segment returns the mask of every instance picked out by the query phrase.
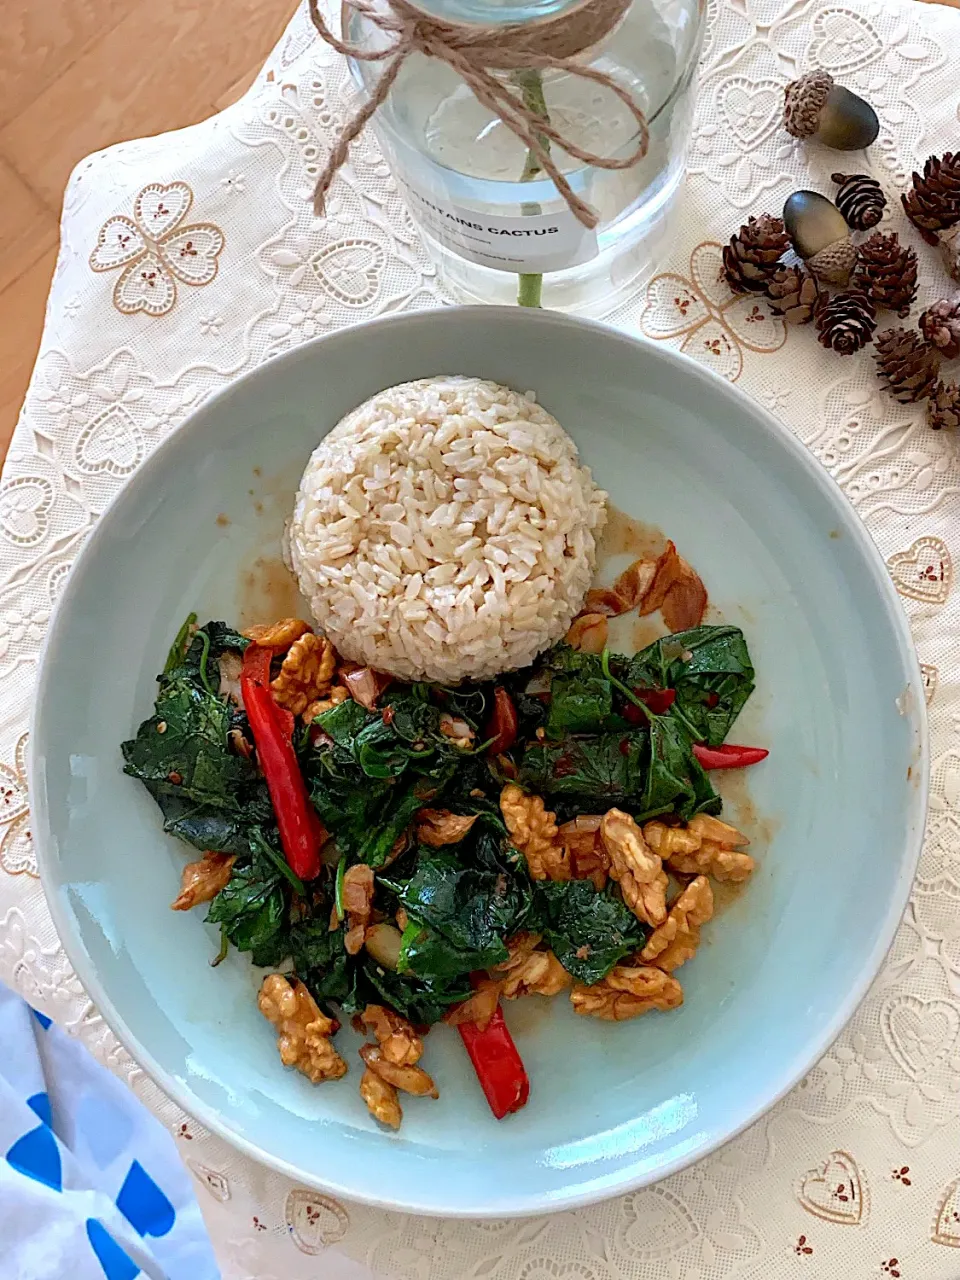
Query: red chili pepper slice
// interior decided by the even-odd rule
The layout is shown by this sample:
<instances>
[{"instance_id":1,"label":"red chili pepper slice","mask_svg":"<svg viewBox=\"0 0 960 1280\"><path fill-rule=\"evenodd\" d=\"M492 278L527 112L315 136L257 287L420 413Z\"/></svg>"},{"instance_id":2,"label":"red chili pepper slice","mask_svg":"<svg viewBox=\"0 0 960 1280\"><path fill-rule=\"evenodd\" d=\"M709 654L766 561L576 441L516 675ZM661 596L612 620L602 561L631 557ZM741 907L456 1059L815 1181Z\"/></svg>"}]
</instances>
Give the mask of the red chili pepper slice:
<instances>
[{"instance_id":1,"label":"red chili pepper slice","mask_svg":"<svg viewBox=\"0 0 960 1280\"><path fill-rule=\"evenodd\" d=\"M634 695L655 715L662 715L666 713L676 700L676 691L672 689L647 689L639 688L633 690ZM629 702L624 709L623 715L630 724L647 724L647 719L642 710Z\"/></svg>"},{"instance_id":2,"label":"red chili pepper slice","mask_svg":"<svg viewBox=\"0 0 960 1280\"><path fill-rule=\"evenodd\" d=\"M482 1030L474 1023L461 1023L458 1029L491 1110L498 1120L526 1105L529 1095L529 1080L516 1046L503 1018L502 1010L498 1007L486 1028Z\"/></svg>"},{"instance_id":3,"label":"red chili pepper slice","mask_svg":"<svg viewBox=\"0 0 960 1280\"><path fill-rule=\"evenodd\" d=\"M249 680L258 685L270 685L270 666L273 655L273 649L263 648L251 642L244 651L242 669L242 678Z\"/></svg>"},{"instance_id":4,"label":"red chili pepper slice","mask_svg":"<svg viewBox=\"0 0 960 1280\"><path fill-rule=\"evenodd\" d=\"M284 854L293 872L303 880L311 880L319 874L321 865L319 851L325 833L310 802L291 739L282 717L285 713L276 704L268 688L242 674L241 687L244 704L257 750L257 757L266 781L279 828Z\"/></svg>"},{"instance_id":5,"label":"red chili pepper slice","mask_svg":"<svg viewBox=\"0 0 960 1280\"><path fill-rule=\"evenodd\" d=\"M241 677L241 693L243 689L243 681L249 681L256 685L269 689L270 681L270 667L275 651L252 644L245 649ZM290 712L279 706L274 700L275 714L278 722L286 737L292 740L295 718Z\"/></svg>"},{"instance_id":6,"label":"red chili pepper slice","mask_svg":"<svg viewBox=\"0 0 960 1280\"><path fill-rule=\"evenodd\" d=\"M702 767L707 770L738 768L756 764L768 757L769 753L767 749L731 744L724 744L716 748L710 748L703 744L694 744L692 749L694 755Z\"/></svg>"},{"instance_id":7,"label":"red chili pepper slice","mask_svg":"<svg viewBox=\"0 0 960 1280\"><path fill-rule=\"evenodd\" d=\"M485 731L485 738L492 739L487 749L487 754L494 756L507 752L515 743L518 732L518 717L512 698L505 688L496 685L494 692L494 707Z\"/></svg>"}]
</instances>

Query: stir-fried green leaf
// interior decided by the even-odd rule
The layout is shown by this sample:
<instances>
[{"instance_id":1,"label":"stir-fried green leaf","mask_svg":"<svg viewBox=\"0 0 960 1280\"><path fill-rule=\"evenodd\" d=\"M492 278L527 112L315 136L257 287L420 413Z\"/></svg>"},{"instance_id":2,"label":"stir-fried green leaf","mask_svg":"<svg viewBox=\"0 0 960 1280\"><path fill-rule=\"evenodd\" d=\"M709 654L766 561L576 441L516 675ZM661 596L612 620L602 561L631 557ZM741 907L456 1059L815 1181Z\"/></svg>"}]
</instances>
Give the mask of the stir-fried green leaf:
<instances>
[{"instance_id":1,"label":"stir-fried green leaf","mask_svg":"<svg viewBox=\"0 0 960 1280\"><path fill-rule=\"evenodd\" d=\"M554 741L568 734L597 733L613 727L610 722L613 711L613 686L604 673L599 655L580 653L563 644L550 655L550 668L554 673L550 687L550 704L545 726L547 738Z\"/></svg>"},{"instance_id":2,"label":"stir-fried green leaf","mask_svg":"<svg viewBox=\"0 0 960 1280\"><path fill-rule=\"evenodd\" d=\"M599 893L590 880L576 880L567 882L543 882L536 889L543 920L544 936L560 962L578 981L588 984L599 982L619 960L642 945L648 933L615 893L608 890Z\"/></svg>"},{"instance_id":3,"label":"stir-fried green leaf","mask_svg":"<svg viewBox=\"0 0 960 1280\"><path fill-rule=\"evenodd\" d=\"M208 922L221 924L237 950L251 952L254 964L264 966L275 965L287 955L286 904L281 878L272 866L268 871L259 865L250 864L234 870L229 882L214 898L206 918Z\"/></svg>"},{"instance_id":4,"label":"stir-fried green leaf","mask_svg":"<svg viewBox=\"0 0 960 1280\"><path fill-rule=\"evenodd\" d=\"M650 756L646 785L637 806L644 817L676 811L685 821L702 811L713 813L720 811L720 800L707 776L693 755L689 734L680 722L670 714L653 718L649 728Z\"/></svg>"},{"instance_id":5,"label":"stir-fried green leaf","mask_svg":"<svg viewBox=\"0 0 960 1280\"><path fill-rule=\"evenodd\" d=\"M698 739L716 747L722 743L754 688L754 671L742 630L725 625L700 627L661 638L626 662L624 679L634 686L676 690L674 709Z\"/></svg>"},{"instance_id":6,"label":"stir-fried green leaf","mask_svg":"<svg viewBox=\"0 0 960 1280\"><path fill-rule=\"evenodd\" d=\"M239 789L257 776L251 762L229 751L227 739L232 714L226 702L197 687L188 679L182 678L166 685L158 696L155 714L141 725L136 738L122 744L126 773L139 778L149 785L154 794L172 794L212 807L236 811L239 807Z\"/></svg>"},{"instance_id":7,"label":"stir-fried green leaf","mask_svg":"<svg viewBox=\"0 0 960 1280\"><path fill-rule=\"evenodd\" d=\"M579 738L569 737L559 743L532 743L527 746L521 761L520 778L523 785L533 792L549 797L582 800L584 804L583 812L596 812L598 804L609 807L642 795L649 755L649 738L645 731L629 732L624 731Z\"/></svg>"}]
</instances>

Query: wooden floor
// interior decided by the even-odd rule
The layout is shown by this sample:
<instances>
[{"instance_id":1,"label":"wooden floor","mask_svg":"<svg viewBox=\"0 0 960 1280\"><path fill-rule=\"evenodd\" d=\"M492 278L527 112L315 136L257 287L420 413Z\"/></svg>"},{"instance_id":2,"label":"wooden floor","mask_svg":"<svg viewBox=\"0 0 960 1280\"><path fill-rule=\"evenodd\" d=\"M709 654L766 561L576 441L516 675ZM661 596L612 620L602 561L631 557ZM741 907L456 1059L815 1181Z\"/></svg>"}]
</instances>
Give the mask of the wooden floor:
<instances>
[{"instance_id":1,"label":"wooden floor","mask_svg":"<svg viewBox=\"0 0 960 1280\"><path fill-rule=\"evenodd\" d=\"M0 48L0 459L7 449L36 353L48 287L55 261L62 190L72 168L84 155L117 141L185 126L220 110L245 90L297 4L294 0L106 0L5 0ZM960 0L939 0L959 8Z\"/></svg>"},{"instance_id":2,"label":"wooden floor","mask_svg":"<svg viewBox=\"0 0 960 1280\"><path fill-rule=\"evenodd\" d=\"M0 459L6 453L38 347L45 302L56 257L62 192L71 169L84 155L118 141L186 126L220 111L246 89L297 6L294 0L105 0L4 0L0 56Z\"/></svg>"}]
</instances>

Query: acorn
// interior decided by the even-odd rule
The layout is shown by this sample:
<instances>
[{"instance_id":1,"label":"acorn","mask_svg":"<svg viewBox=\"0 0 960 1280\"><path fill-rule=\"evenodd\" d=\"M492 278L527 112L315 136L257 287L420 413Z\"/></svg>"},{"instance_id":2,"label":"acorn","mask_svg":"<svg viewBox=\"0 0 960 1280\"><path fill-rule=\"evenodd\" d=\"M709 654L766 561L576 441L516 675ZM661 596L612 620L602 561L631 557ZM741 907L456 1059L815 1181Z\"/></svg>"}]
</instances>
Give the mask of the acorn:
<instances>
[{"instance_id":1,"label":"acorn","mask_svg":"<svg viewBox=\"0 0 960 1280\"><path fill-rule=\"evenodd\" d=\"M843 216L834 203L819 193L807 190L792 193L784 205L783 220L797 254L805 260L810 271L821 280L843 286L847 284L856 259L856 250L849 236L849 229Z\"/></svg>"},{"instance_id":2,"label":"acorn","mask_svg":"<svg viewBox=\"0 0 960 1280\"><path fill-rule=\"evenodd\" d=\"M783 124L787 131L797 138L814 138L835 150L859 150L873 144L879 132L879 120L873 108L862 98L835 82L828 72L815 70L786 85Z\"/></svg>"}]
</instances>

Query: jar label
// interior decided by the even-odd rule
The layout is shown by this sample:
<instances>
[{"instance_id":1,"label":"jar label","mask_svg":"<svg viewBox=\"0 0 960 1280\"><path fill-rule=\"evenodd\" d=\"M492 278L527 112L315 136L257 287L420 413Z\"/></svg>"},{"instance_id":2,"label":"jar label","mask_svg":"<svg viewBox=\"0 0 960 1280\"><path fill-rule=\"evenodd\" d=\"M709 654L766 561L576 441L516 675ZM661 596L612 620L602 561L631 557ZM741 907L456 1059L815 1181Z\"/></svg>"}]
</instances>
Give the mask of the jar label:
<instances>
[{"instance_id":1,"label":"jar label","mask_svg":"<svg viewBox=\"0 0 960 1280\"><path fill-rule=\"evenodd\" d=\"M508 216L483 213L462 207L442 196L425 194L401 180L412 214L430 234L447 248L470 261L489 268L514 273L541 274L583 264L598 255L597 232L583 226L568 209L548 214L535 213L523 216Z\"/></svg>"}]
</instances>

